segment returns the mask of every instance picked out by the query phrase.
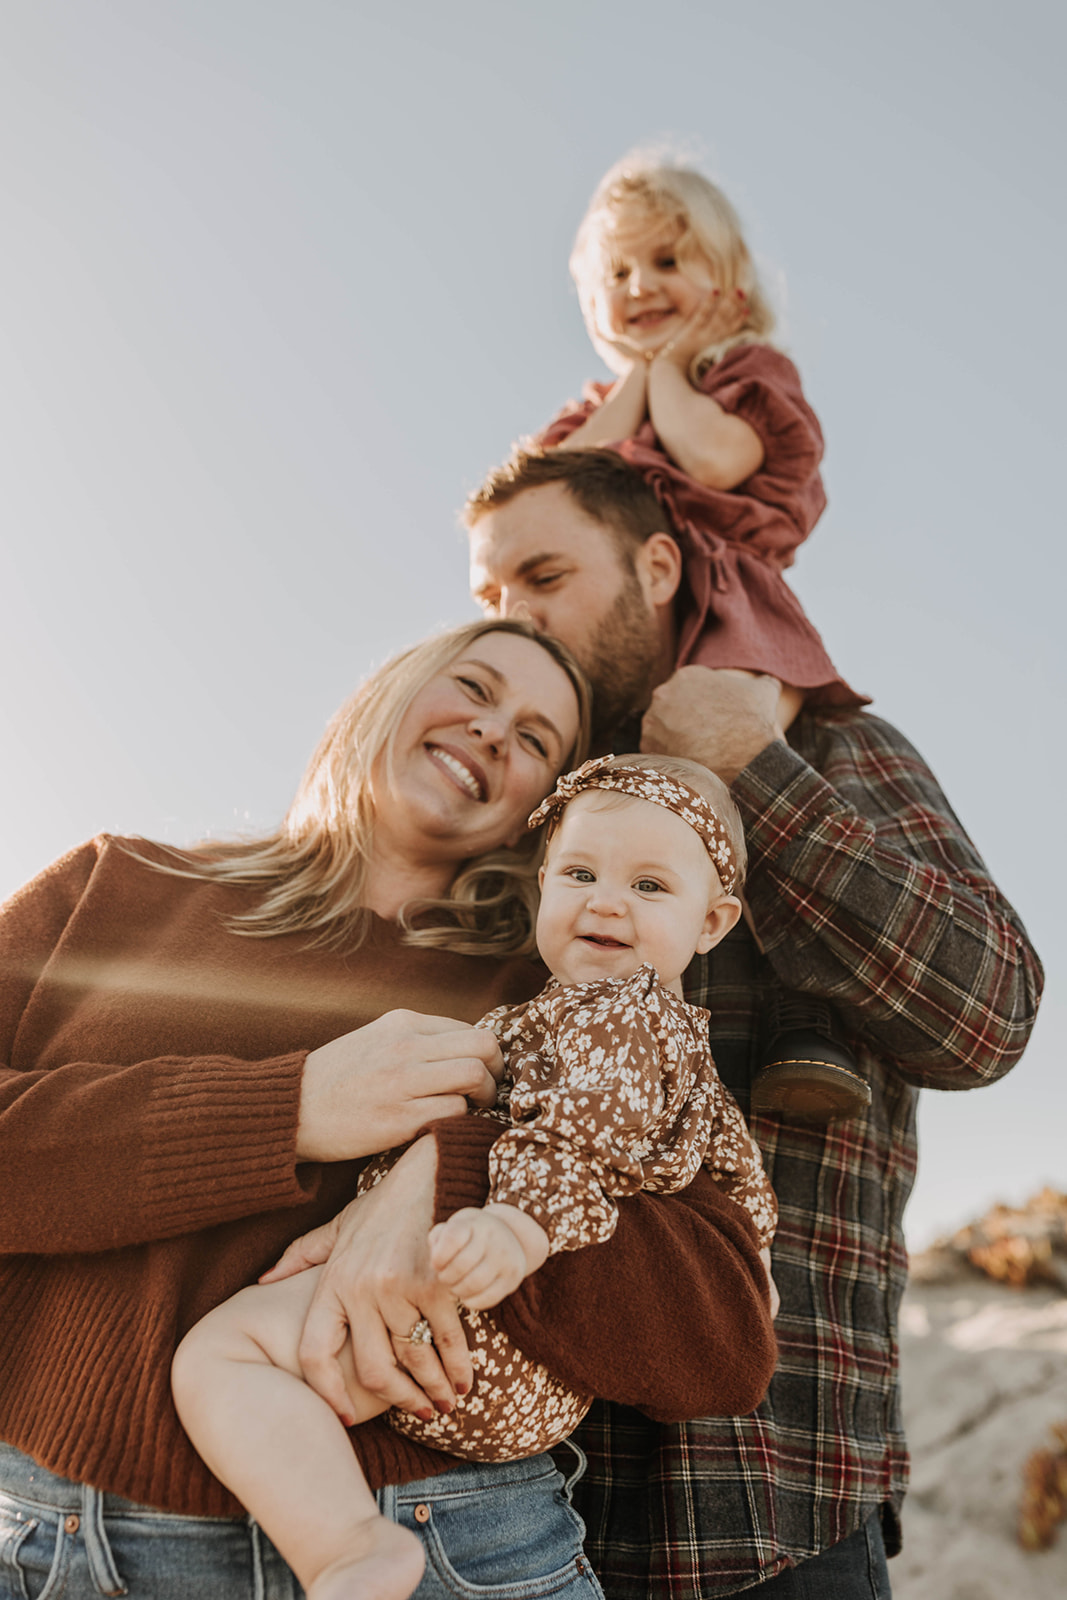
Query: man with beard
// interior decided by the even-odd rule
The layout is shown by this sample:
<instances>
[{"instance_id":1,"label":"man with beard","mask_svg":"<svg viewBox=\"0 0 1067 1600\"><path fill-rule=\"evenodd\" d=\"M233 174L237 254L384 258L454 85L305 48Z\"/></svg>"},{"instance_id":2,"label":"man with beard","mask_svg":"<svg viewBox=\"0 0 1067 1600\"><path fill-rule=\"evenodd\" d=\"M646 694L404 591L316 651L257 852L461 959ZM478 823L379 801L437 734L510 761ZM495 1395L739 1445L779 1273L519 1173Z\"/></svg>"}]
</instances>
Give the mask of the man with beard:
<instances>
[{"instance_id":1,"label":"man with beard","mask_svg":"<svg viewBox=\"0 0 1067 1600\"><path fill-rule=\"evenodd\" d=\"M870 1108L848 1121L813 1127L768 1114L750 1119L781 1207L772 1265L781 1298L778 1369L766 1400L748 1417L660 1426L634 1411L598 1404L577 1436L590 1461L575 1500L588 1525L587 1548L610 1600L685 1600L744 1591L803 1600L872 1600L889 1594L885 1555L896 1553L907 1466L897 1387L896 1320L907 1269L901 1217L916 1172L915 1103L917 1088L964 1089L997 1080L1018 1060L1033 1025L1042 971L1017 914L999 893L923 760L896 730L863 710L799 709L773 678L693 666L672 670L683 595L681 556L659 503L640 475L610 450L514 455L468 501L472 591L487 613L528 617L569 646L594 681L602 747L672 753L701 761L729 784L747 827L749 920L686 972L686 999L709 1008L712 1049L721 1075L746 1110L761 1055L760 1019L781 987L834 1004L871 1093Z\"/></svg>"}]
</instances>

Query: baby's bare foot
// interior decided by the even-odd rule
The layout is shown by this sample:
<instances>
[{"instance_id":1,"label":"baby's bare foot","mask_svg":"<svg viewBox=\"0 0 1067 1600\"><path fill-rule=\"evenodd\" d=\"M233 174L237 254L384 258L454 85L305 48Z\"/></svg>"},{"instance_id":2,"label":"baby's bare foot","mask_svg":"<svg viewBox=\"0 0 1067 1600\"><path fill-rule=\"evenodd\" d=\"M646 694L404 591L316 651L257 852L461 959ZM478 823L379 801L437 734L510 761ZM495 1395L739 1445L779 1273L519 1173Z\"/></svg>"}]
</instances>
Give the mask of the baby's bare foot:
<instances>
[{"instance_id":1,"label":"baby's bare foot","mask_svg":"<svg viewBox=\"0 0 1067 1600\"><path fill-rule=\"evenodd\" d=\"M346 1555L320 1572L307 1588L307 1600L408 1600L420 1582L425 1564L423 1547L416 1535L379 1515L361 1523Z\"/></svg>"}]
</instances>

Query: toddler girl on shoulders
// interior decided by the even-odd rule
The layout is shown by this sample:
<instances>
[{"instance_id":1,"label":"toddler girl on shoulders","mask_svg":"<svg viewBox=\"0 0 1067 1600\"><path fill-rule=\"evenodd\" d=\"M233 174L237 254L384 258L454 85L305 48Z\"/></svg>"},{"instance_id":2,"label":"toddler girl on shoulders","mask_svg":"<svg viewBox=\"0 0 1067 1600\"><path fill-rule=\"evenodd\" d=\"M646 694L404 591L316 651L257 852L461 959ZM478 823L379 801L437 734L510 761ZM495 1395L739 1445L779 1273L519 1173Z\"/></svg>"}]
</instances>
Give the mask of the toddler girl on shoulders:
<instances>
[{"instance_id":1,"label":"toddler girl on shoulders","mask_svg":"<svg viewBox=\"0 0 1067 1600\"><path fill-rule=\"evenodd\" d=\"M617 378L613 384L590 383L581 404L569 404L537 439L544 448L611 447L642 472L664 506L685 558L688 601L681 619L677 665L692 663L771 674L811 703L855 706L867 702L847 685L831 662L818 633L782 577L827 503L819 471L823 437L793 362L770 342L775 318L761 286L734 207L701 172L662 164L636 155L613 166L597 187L578 232L570 263L590 338Z\"/></svg>"},{"instance_id":2,"label":"toddler girl on shoulders","mask_svg":"<svg viewBox=\"0 0 1067 1600\"><path fill-rule=\"evenodd\" d=\"M616 376L614 384L589 383L582 403L568 405L535 441L545 449L611 448L642 473L664 507L668 529L678 540L685 566L676 663L770 674L782 684L780 721L786 728L803 706L854 708L869 703L843 680L783 574L827 504L820 473L824 439L793 362L770 342L776 319L761 287L735 208L721 190L698 171L637 154L619 161L601 180L583 218L570 260L590 339ZM772 996L765 1011L764 1070L753 1082L752 1109L816 1123L854 1115L870 1104L870 1093L828 1004L782 991Z\"/></svg>"}]
</instances>

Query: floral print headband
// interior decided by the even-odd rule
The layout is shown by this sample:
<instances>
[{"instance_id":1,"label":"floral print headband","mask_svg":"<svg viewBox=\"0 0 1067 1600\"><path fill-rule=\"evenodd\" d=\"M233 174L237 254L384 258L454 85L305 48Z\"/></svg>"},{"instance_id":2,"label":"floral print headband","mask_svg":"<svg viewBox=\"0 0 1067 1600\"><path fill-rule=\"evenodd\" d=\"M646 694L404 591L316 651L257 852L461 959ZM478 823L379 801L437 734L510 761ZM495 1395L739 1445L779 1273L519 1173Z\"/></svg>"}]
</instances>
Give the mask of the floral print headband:
<instances>
[{"instance_id":1,"label":"floral print headband","mask_svg":"<svg viewBox=\"0 0 1067 1600\"><path fill-rule=\"evenodd\" d=\"M727 893L732 893L737 880L737 861L724 826L706 799L698 792L681 781L653 768L610 765L616 758L609 755L589 760L577 769L560 777L554 790L529 817L527 826L532 829L551 819L555 824L569 802L586 789L611 789L660 805L681 817L702 839Z\"/></svg>"}]
</instances>

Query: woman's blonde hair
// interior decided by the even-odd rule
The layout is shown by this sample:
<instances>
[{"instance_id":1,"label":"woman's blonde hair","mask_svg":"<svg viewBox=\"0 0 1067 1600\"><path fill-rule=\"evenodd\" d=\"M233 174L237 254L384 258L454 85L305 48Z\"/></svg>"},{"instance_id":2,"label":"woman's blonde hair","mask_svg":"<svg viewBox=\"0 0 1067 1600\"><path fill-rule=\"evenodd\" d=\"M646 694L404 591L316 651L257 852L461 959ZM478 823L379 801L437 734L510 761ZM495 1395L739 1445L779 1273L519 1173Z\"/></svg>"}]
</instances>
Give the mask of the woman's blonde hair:
<instances>
[{"instance_id":1,"label":"woman's blonde hair","mask_svg":"<svg viewBox=\"0 0 1067 1600\"><path fill-rule=\"evenodd\" d=\"M309 933L312 946L359 948L373 920L363 901L374 828L371 776L378 759L391 763L396 730L418 692L486 633L510 633L534 641L562 668L576 692L580 723L573 748L564 757L565 768L583 759L588 746L591 694L583 673L566 647L520 620L490 619L464 625L426 640L391 659L367 678L331 719L279 829L259 839L202 845L183 855L183 867L161 869L263 890L259 903L230 920L231 931L250 937L270 937L297 932ZM500 955L532 952L541 841L532 834L513 849L504 846L464 864L446 899L410 902L401 917L409 944L447 948L458 953Z\"/></svg>"},{"instance_id":2,"label":"woman's blonde hair","mask_svg":"<svg viewBox=\"0 0 1067 1600\"><path fill-rule=\"evenodd\" d=\"M735 208L719 188L695 168L665 163L653 153L637 150L616 163L600 181L580 225L569 262L592 343L603 357L612 355L597 323L598 295L609 280L614 258L613 239L623 220L653 226L663 222L681 229L674 251L681 263L703 257L724 297L742 290L748 306L744 325L738 332L698 352L688 370L692 381L730 349L744 342L766 342L775 327L775 315L762 287Z\"/></svg>"}]
</instances>

